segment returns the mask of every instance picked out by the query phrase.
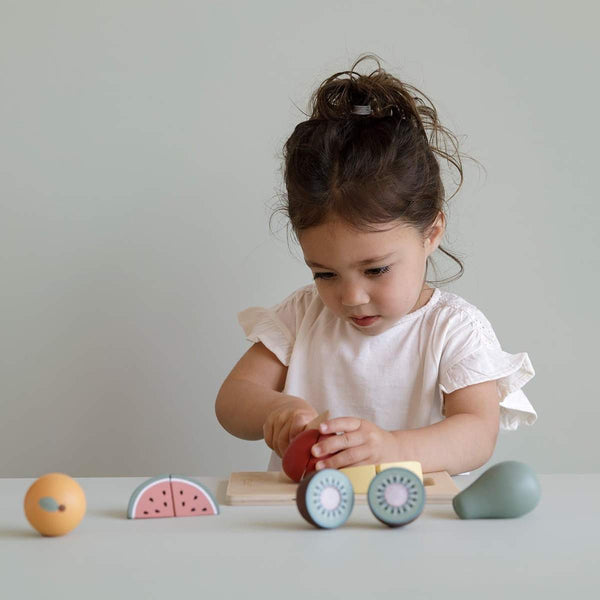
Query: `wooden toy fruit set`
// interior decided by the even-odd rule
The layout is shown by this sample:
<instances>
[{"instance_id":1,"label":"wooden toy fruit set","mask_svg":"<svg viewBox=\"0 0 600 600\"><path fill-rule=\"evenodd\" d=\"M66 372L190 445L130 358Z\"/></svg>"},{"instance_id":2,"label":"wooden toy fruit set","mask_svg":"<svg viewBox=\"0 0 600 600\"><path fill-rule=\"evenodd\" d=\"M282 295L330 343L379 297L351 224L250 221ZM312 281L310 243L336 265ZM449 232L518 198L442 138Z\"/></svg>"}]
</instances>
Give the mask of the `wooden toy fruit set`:
<instances>
[{"instance_id":1,"label":"wooden toy fruit set","mask_svg":"<svg viewBox=\"0 0 600 600\"><path fill-rule=\"evenodd\" d=\"M320 438L335 434L322 435L316 428L308 428L293 439L282 461L285 473L264 472L232 473L227 490L229 504L283 504L294 502L303 518L320 529L335 529L347 521L357 500L365 498L374 516L388 527L399 527L410 523L419 517L428 501L452 502L453 509L461 519L496 518L516 518L529 512L537 506L542 491L533 469L518 461L505 461L492 466L468 487L461 492L446 472L423 474L420 463L412 461L331 469L314 470L316 462L311 455L311 448ZM219 505L206 487L191 478L169 474L151 478L139 485L131 495L127 511L128 519L143 519L211 515L220 514ZM76 480L62 473L49 473L36 480L27 491L24 502L24 510L29 523L44 536L62 536L76 528L86 513L86 497ZM324 414L312 424L317 428Z\"/></svg>"}]
</instances>

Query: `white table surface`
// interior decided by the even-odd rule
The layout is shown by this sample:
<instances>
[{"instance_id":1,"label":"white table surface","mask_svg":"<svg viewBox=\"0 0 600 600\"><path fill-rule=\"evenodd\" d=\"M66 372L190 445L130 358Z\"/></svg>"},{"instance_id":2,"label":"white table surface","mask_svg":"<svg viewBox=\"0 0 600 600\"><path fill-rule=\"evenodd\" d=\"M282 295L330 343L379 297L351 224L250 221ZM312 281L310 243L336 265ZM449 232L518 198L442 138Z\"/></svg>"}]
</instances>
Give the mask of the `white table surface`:
<instances>
[{"instance_id":1,"label":"white table surface","mask_svg":"<svg viewBox=\"0 0 600 600\"><path fill-rule=\"evenodd\" d=\"M214 493L221 508L220 516L134 520L125 518L131 492L147 478L76 478L86 493L88 510L81 524L65 537L43 538L28 525L22 507L24 496L34 479L0 479L0 598L48 599L147 598L186 600L190 598L332 599L407 598L539 598L597 598L600 594L600 474L567 474L539 476L543 497L535 510L518 519L459 520L450 505L428 505L417 520L403 528L389 529L374 518L367 505L356 506L346 524L335 530L319 530L304 521L295 506L271 507L236 507L225 505L226 478L194 476ZM462 490L474 479L473 475L454 478Z\"/></svg>"}]
</instances>

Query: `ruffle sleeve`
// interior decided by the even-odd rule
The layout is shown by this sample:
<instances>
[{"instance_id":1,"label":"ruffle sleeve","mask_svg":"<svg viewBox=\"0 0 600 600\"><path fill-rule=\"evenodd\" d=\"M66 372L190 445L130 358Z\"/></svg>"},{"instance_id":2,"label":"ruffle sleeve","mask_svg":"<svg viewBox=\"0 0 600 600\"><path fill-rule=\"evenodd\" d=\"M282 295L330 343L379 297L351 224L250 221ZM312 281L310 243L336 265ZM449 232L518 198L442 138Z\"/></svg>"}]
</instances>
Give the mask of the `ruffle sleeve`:
<instances>
[{"instance_id":1,"label":"ruffle sleeve","mask_svg":"<svg viewBox=\"0 0 600 600\"><path fill-rule=\"evenodd\" d=\"M258 307L250 307L238 313L238 321L244 331L247 340L255 343L260 341L272 352L273 352L284 366L288 366L295 341L296 333L298 326L301 321L306 309L306 305L312 291L311 286L306 286L290 295L278 304L270 308Z\"/></svg>"},{"instance_id":2,"label":"ruffle sleeve","mask_svg":"<svg viewBox=\"0 0 600 600\"><path fill-rule=\"evenodd\" d=\"M500 401L500 428L504 430L515 430L521 425L532 425L537 419L537 413L521 389L535 374L530 358L526 352L513 354L503 351L491 326L481 313L472 315L465 313L460 316L460 322L454 334L447 344L442 356L439 383L441 391L447 394L464 387L488 381L496 380Z\"/></svg>"}]
</instances>

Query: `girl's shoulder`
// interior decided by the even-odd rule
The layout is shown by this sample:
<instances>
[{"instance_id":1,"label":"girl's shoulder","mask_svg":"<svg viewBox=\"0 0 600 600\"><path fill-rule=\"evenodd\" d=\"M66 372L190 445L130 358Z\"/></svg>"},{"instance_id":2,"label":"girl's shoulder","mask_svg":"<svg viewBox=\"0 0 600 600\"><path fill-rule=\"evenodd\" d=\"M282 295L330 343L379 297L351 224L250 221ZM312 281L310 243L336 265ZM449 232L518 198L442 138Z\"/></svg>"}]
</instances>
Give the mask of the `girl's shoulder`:
<instances>
[{"instance_id":1,"label":"girl's shoulder","mask_svg":"<svg viewBox=\"0 0 600 600\"><path fill-rule=\"evenodd\" d=\"M310 305L317 304L322 305L322 302L316 288L315 283L311 283L298 288L287 296L276 305L273 308L277 310L281 310L285 308L293 308L298 312L304 313Z\"/></svg>"},{"instance_id":2,"label":"girl's shoulder","mask_svg":"<svg viewBox=\"0 0 600 600\"><path fill-rule=\"evenodd\" d=\"M291 298L297 299L302 298L306 298L310 299L314 297L319 298L315 283L313 282L306 285L302 286L298 288L289 295L286 299Z\"/></svg>"},{"instance_id":3,"label":"girl's shoulder","mask_svg":"<svg viewBox=\"0 0 600 600\"><path fill-rule=\"evenodd\" d=\"M436 308L444 308L458 312L463 311L469 313L474 313L480 310L477 307L458 294L440 288L436 288L439 290L439 297Z\"/></svg>"},{"instance_id":4,"label":"girl's shoulder","mask_svg":"<svg viewBox=\"0 0 600 600\"><path fill-rule=\"evenodd\" d=\"M492 339L496 338L492 325L482 311L476 306L458 294L438 288L439 292L439 296L438 301L432 311L435 315L436 319L446 322L451 328L453 326L458 328L468 326L474 327L489 338Z\"/></svg>"},{"instance_id":5,"label":"girl's shoulder","mask_svg":"<svg viewBox=\"0 0 600 600\"><path fill-rule=\"evenodd\" d=\"M318 295L314 283L297 289L275 305L267 307L261 306L251 306L238 313L238 321L244 330L247 340L254 342L261 341L267 348L273 352L284 365L288 365L297 333L308 312L320 311Z\"/></svg>"}]
</instances>

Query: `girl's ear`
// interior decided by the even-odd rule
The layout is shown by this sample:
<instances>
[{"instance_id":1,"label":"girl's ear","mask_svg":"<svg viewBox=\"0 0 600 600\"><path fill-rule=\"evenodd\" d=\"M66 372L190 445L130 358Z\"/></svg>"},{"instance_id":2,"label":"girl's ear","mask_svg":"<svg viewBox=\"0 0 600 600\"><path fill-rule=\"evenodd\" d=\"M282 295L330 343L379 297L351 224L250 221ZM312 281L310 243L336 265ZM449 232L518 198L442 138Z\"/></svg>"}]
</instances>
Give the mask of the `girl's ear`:
<instances>
[{"instance_id":1,"label":"girl's ear","mask_svg":"<svg viewBox=\"0 0 600 600\"><path fill-rule=\"evenodd\" d=\"M440 211L436 220L432 226L430 227L428 235L425 241L428 253L429 254L433 253L439 246L445 231L446 221L444 213Z\"/></svg>"}]
</instances>

